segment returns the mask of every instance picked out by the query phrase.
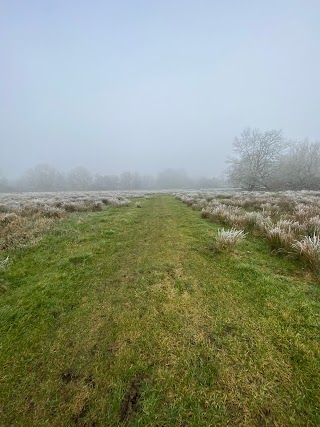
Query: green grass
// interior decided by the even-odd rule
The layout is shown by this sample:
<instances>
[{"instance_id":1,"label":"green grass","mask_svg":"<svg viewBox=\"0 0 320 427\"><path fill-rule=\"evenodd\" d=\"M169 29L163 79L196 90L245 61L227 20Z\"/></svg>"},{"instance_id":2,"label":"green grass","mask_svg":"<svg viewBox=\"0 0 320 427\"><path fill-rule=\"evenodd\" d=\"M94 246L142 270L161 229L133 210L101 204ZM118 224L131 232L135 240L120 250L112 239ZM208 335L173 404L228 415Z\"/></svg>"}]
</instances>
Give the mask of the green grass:
<instances>
[{"instance_id":1,"label":"green grass","mask_svg":"<svg viewBox=\"0 0 320 427\"><path fill-rule=\"evenodd\" d=\"M273 256L264 241L251 237L242 242L235 254L214 254L207 246L218 227L201 218L199 214L171 197L159 196L143 201L141 210L135 207L111 208L95 213L74 214L55 226L36 246L10 254L11 264L0 275L0 426L45 426L56 427L79 426L316 426L320 425L319 281L294 261Z\"/></svg>"}]
</instances>

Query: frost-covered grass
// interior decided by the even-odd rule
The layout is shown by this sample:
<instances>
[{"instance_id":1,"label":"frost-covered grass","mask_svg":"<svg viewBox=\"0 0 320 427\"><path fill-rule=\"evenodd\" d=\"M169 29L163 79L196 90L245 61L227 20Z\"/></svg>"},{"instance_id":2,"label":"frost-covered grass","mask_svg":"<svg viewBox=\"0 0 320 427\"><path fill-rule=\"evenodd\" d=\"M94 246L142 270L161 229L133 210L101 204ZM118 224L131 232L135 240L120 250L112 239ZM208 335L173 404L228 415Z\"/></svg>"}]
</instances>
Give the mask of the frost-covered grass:
<instances>
[{"instance_id":1,"label":"frost-covered grass","mask_svg":"<svg viewBox=\"0 0 320 427\"><path fill-rule=\"evenodd\" d=\"M31 245L38 241L46 230L48 230L53 223L63 218L69 213L84 212L95 212L100 211L110 206L117 207L129 206L130 202L129 198L136 197L143 197L147 193L134 191L136 192L67 192L45 193L12 193L0 194L0 251L24 247Z\"/></svg>"},{"instance_id":2,"label":"frost-covered grass","mask_svg":"<svg viewBox=\"0 0 320 427\"><path fill-rule=\"evenodd\" d=\"M265 236L273 250L281 252L282 251L289 251L294 241L294 237L293 233L289 230L284 229L279 226L280 225L276 225L274 226L269 227L271 228L266 228L265 235Z\"/></svg>"},{"instance_id":3,"label":"frost-covered grass","mask_svg":"<svg viewBox=\"0 0 320 427\"><path fill-rule=\"evenodd\" d=\"M320 239L319 235L314 234L313 236L305 236L302 240L296 241L292 244L292 248L299 254L301 258L307 262L311 267L314 270L318 272L320 271Z\"/></svg>"},{"instance_id":4,"label":"frost-covered grass","mask_svg":"<svg viewBox=\"0 0 320 427\"><path fill-rule=\"evenodd\" d=\"M127 205L130 203L129 198L136 197L143 197L145 193L139 192L109 192L90 191L86 192L70 192L26 193L10 193L0 194L0 212L8 210L17 209L25 207L48 207L64 209L64 207L73 204L81 210L89 210L97 203L108 205L117 206Z\"/></svg>"},{"instance_id":5,"label":"frost-covered grass","mask_svg":"<svg viewBox=\"0 0 320 427\"><path fill-rule=\"evenodd\" d=\"M246 235L243 230L238 230L233 228L226 230L223 228L218 230L211 245L211 249L217 252L230 252L234 251L239 243L244 239Z\"/></svg>"},{"instance_id":6,"label":"frost-covered grass","mask_svg":"<svg viewBox=\"0 0 320 427\"><path fill-rule=\"evenodd\" d=\"M201 210L201 216L221 225L243 229L268 241L272 250L284 254L296 255L304 261L308 256L311 260L311 242L320 237L320 193L315 191L285 192L272 193L264 192L196 192L177 192L176 197L195 210ZM308 263L314 270L319 268L314 266L319 263L316 256Z\"/></svg>"},{"instance_id":7,"label":"frost-covered grass","mask_svg":"<svg viewBox=\"0 0 320 427\"><path fill-rule=\"evenodd\" d=\"M113 208L67 215L35 245L22 251L11 251L9 264L0 271L0 425L29 427L180 426L200 427L225 426L278 426L320 426L319 399L320 368L319 319L320 286L312 275L300 270L300 264L294 260L271 256L266 241L248 234L242 244L237 247L237 256L209 251L207 241L220 228L215 223L201 219L199 214L171 197L156 197L142 201L142 208L138 210L132 202L128 208Z\"/></svg>"}]
</instances>

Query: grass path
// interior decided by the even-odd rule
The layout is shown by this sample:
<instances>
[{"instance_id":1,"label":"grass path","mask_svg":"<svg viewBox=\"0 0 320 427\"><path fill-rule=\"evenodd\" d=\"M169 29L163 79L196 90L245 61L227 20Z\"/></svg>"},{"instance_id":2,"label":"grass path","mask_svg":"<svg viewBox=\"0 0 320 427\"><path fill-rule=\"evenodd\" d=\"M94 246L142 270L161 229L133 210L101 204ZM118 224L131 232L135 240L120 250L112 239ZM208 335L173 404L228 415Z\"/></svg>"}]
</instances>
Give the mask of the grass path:
<instances>
[{"instance_id":1,"label":"grass path","mask_svg":"<svg viewBox=\"0 0 320 427\"><path fill-rule=\"evenodd\" d=\"M35 247L12 254L10 267L0 275L0 426L48 426L52 427L77 426L316 426L320 425L319 283L292 261L272 256L263 241L248 239L235 255L211 254L206 245L218 227L200 218L199 214L171 197L161 196L142 201L143 208L112 208L96 213L75 215L62 222Z\"/></svg>"}]
</instances>

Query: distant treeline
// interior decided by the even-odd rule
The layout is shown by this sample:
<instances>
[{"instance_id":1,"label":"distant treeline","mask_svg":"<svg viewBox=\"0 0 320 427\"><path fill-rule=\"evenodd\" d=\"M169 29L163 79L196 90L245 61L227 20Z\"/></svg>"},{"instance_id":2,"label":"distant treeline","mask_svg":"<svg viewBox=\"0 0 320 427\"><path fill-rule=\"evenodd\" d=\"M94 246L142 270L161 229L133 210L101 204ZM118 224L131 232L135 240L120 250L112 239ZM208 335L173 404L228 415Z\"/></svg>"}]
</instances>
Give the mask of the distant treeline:
<instances>
[{"instance_id":1,"label":"distant treeline","mask_svg":"<svg viewBox=\"0 0 320 427\"><path fill-rule=\"evenodd\" d=\"M127 172L117 175L92 174L89 170L82 166L74 168L66 174L47 164L40 164L27 171L16 181L10 181L0 173L0 192L33 191L37 192L64 191L80 191L145 190L180 189L210 189L228 187L234 187L249 191L258 190L268 191L289 190L320 190L320 142L307 140L301 141L293 141L284 137L282 130L271 130L263 132L259 129L245 128L239 137L235 138L233 145L234 155L227 160L229 166L226 179L213 177L209 178L191 178L184 170L168 169L161 172L156 176Z\"/></svg>"},{"instance_id":2,"label":"distant treeline","mask_svg":"<svg viewBox=\"0 0 320 427\"><path fill-rule=\"evenodd\" d=\"M0 175L0 192L32 191L37 192L64 191L101 191L124 190L147 190L201 188L219 188L225 186L225 180L216 178L191 178L185 171L181 170L168 169L161 172L155 177L151 175L142 175L138 173L125 172L119 175L112 175L92 174L89 170L82 166L77 167L66 173L60 171L48 164L40 164L27 171L18 179L14 181L10 181L4 176Z\"/></svg>"}]
</instances>

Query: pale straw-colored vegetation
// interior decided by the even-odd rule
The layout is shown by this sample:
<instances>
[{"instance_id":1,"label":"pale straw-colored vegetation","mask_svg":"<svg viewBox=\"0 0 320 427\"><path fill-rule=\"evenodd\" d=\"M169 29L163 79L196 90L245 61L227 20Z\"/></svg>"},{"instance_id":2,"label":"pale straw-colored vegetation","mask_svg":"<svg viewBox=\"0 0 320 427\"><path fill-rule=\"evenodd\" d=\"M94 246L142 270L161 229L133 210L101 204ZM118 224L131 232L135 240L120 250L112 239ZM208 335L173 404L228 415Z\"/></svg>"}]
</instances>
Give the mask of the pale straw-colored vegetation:
<instances>
[{"instance_id":1,"label":"pale straw-colored vegetation","mask_svg":"<svg viewBox=\"0 0 320 427\"><path fill-rule=\"evenodd\" d=\"M274 252L285 254L299 258L314 270L319 271L320 267L319 247L320 225L320 193L313 191L305 191L295 192L291 191L274 193L262 192L230 192L226 191L214 192L193 192L176 193L176 197L194 209L201 211L201 216L218 224L243 230L266 240Z\"/></svg>"},{"instance_id":2,"label":"pale straw-colored vegetation","mask_svg":"<svg viewBox=\"0 0 320 427\"><path fill-rule=\"evenodd\" d=\"M213 243L211 247L214 251L221 252L233 252L236 248L239 243L245 238L246 234L243 230L238 230L234 228L227 230L223 228L219 230L214 238Z\"/></svg>"},{"instance_id":3,"label":"pale straw-colored vegetation","mask_svg":"<svg viewBox=\"0 0 320 427\"><path fill-rule=\"evenodd\" d=\"M70 213L83 212L91 212L100 211L110 206L115 207L120 207L129 206L130 202L129 198L136 197L144 197L146 192L99 192L91 191L89 192L73 192L31 193L10 193L0 194L0 251L4 251L15 248L22 248L33 244L38 241L54 222L63 218Z\"/></svg>"}]
</instances>

